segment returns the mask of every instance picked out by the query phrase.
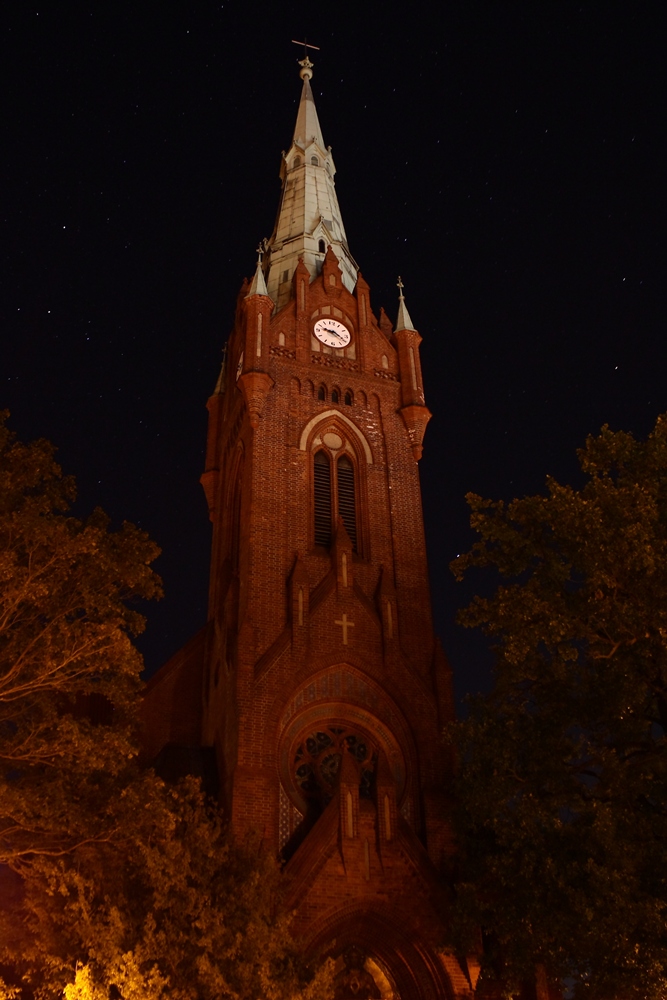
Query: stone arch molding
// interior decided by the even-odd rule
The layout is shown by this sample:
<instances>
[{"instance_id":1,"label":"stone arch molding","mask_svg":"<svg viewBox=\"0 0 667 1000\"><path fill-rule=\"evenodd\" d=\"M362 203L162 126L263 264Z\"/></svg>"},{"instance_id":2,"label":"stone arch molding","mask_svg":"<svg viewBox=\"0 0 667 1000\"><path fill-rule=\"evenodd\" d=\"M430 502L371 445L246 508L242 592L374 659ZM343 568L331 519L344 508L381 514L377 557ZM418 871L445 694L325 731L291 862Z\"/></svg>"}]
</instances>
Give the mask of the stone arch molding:
<instances>
[{"instance_id":1,"label":"stone arch molding","mask_svg":"<svg viewBox=\"0 0 667 1000\"><path fill-rule=\"evenodd\" d=\"M364 434L360 429L352 420L339 410L335 409L329 409L315 416L306 424L301 433L299 443L299 450L306 451L308 447L308 442L314 429L322 422L330 421L333 417L350 428L362 447L368 465L373 465L373 458L371 449L367 439Z\"/></svg>"},{"instance_id":2,"label":"stone arch molding","mask_svg":"<svg viewBox=\"0 0 667 1000\"><path fill-rule=\"evenodd\" d=\"M409 726L399 707L377 682L361 671L346 663L337 663L322 670L306 679L299 685L287 704L283 706L277 721L278 765L281 783L289 798L303 812L305 805L293 781L292 768L295 747L309 729L329 724L356 727L384 752L390 767L397 778L399 805L409 799L410 825L418 823L418 805L414 795L417 767L416 750Z\"/></svg>"},{"instance_id":3,"label":"stone arch molding","mask_svg":"<svg viewBox=\"0 0 667 1000\"><path fill-rule=\"evenodd\" d=\"M394 981L401 1000L454 1000L455 992L444 958L432 944L419 940L422 936L414 925L408 906L397 908L389 904L382 907L372 903L349 903L338 910L327 912L313 923L307 935L307 952L309 956L322 955L334 956L341 953L350 945L354 944L370 956L380 960ZM456 959L452 956L454 969L460 972L458 978L463 979Z\"/></svg>"}]
</instances>

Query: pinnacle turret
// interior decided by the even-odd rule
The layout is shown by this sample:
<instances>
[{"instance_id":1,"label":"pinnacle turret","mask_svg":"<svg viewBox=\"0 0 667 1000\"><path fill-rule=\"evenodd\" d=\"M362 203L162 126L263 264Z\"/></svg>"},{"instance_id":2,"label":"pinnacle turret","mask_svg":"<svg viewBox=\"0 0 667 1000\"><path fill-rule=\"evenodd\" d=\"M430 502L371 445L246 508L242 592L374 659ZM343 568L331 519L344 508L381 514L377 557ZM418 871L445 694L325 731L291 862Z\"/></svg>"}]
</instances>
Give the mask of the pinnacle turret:
<instances>
[{"instance_id":1,"label":"pinnacle turret","mask_svg":"<svg viewBox=\"0 0 667 1000\"><path fill-rule=\"evenodd\" d=\"M415 329L407 309L403 293L404 286L399 275L397 283L399 290L399 307L395 332L402 330L410 330L414 331Z\"/></svg>"},{"instance_id":2,"label":"pinnacle turret","mask_svg":"<svg viewBox=\"0 0 667 1000\"><path fill-rule=\"evenodd\" d=\"M262 266L263 254L264 252L262 244L257 249L258 257L255 274L248 292L246 298L256 295L268 296L267 288Z\"/></svg>"}]
</instances>

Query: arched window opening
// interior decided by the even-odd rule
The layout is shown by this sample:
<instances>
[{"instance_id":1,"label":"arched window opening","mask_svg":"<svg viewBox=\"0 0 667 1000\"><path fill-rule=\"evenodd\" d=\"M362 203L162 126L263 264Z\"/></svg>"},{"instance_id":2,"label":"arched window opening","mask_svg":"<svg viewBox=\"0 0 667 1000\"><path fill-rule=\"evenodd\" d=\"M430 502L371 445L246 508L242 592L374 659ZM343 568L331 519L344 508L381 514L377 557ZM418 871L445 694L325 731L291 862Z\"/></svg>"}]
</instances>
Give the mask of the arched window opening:
<instances>
[{"instance_id":1,"label":"arched window opening","mask_svg":"<svg viewBox=\"0 0 667 1000\"><path fill-rule=\"evenodd\" d=\"M299 167L301 164L301 158L298 156L296 156L293 162L293 167Z\"/></svg>"},{"instance_id":2,"label":"arched window opening","mask_svg":"<svg viewBox=\"0 0 667 1000\"><path fill-rule=\"evenodd\" d=\"M329 459L324 451L318 451L314 457L314 537L315 545L329 546L331 542L331 470Z\"/></svg>"},{"instance_id":3,"label":"arched window opening","mask_svg":"<svg viewBox=\"0 0 667 1000\"><path fill-rule=\"evenodd\" d=\"M344 399L344 402L346 406L351 406L352 404L352 395L350 391L346 391Z\"/></svg>"},{"instance_id":4,"label":"arched window opening","mask_svg":"<svg viewBox=\"0 0 667 1000\"><path fill-rule=\"evenodd\" d=\"M318 389L318 393L317 395L318 401L325 401L326 399L326 392L325 387L321 385Z\"/></svg>"},{"instance_id":5,"label":"arched window opening","mask_svg":"<svg viewBox=\"0 0 667 1000\"><path fill-rule=\"evenodd\" d=\"M313 155L312 157L311 155L311 164L315 166L319 166L319 160L317 156Z\"/></svg>"},{"instance_id":6,"label":"arched window opening","mask_svg":"<svg viewBox=\"0 0 667 1000\"><path fill-rule=\"evenodd\" d=\"M335 390L332 390L331 398L331 402L337 404L339 403L339 394L338 390L334 389Z\"/></svg>"},{"instance_id":7,"label":"arched window opening","mask_svg":"<svg viewBox=\"0 0 667 1000\"><path fill-rule=\"evenodd\" d=\"M338 513L342 520L352 544L353 550L357 552L357 535L354 467L348 456L342 456L339 460L337 466L338 506Z\"/></svg>"},{"instance_id":8,"label":"arched window opening","mask_svg":"<svg viewBox=\"0 0 667 1000\"><path fill-rule=\"evenodd\" d=\"M323 253L327 252L326 251L326 245L324 240L320 239L318 243L318 252Z\"/></svg>"}]
</instances>

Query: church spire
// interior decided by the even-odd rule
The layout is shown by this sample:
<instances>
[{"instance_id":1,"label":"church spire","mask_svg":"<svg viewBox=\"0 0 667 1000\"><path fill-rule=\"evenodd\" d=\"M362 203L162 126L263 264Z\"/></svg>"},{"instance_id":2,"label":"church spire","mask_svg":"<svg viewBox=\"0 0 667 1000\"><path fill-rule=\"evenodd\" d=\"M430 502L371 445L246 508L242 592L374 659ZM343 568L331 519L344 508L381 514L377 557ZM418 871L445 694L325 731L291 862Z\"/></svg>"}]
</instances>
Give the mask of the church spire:
<instances>
[{"instance_id":1,"label":"church spire","mask_svg":"<svg viewBox=\"0 0 667 1000\"><path fill-rule=\"evenodd\" d=\"M331 247L340 265L343 284L352 292L356 283L358 268L350 253L333 180L335 171L331 148L325 146L310 83L313 73L313 64L306 53L304 59L298 61L303 84L292 143L281 164L282 191L276 224L267 249L267 265L264 270L268 292L279 310L288 302L291 294L291 279L301 257L312 279L320 273L327 249Z\"/></svg>"},{"instance_id":2,"label":"church spire","mask_svg":"<svg viewBox=\"0 0 667 1000\"><path fill-rule=\"evenodd\" d=\"M304 81L293 138L293 142L300 144L303 149L308 141L316 142L321 149L325 148L310 82L314 65L306 55L304 59L298 61L301 66L300 77Z\"/></svg>"}]
</instances>

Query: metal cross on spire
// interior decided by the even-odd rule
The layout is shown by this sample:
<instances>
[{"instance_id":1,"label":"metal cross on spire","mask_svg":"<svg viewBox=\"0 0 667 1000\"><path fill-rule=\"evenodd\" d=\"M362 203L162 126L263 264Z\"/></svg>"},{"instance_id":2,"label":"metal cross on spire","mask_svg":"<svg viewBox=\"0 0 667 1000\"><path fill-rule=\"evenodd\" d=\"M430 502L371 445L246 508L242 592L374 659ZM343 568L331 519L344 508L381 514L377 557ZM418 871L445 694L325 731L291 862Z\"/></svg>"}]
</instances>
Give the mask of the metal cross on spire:
<instances>
[{"instance_id":1,"label":"metal cross on spire","mask_svg":"<svg viewBox=\"0 0 667 1000\"><path fill-rule=\"evenodd\" d=\"M400 275L399 274L397 282L397 286L399 290L399 299L404 300L403 289L405 287L403 283Z\"/></svg>"},{"instance_id":2,"label":"metal cross on spire","mask_svg":"<svg viewBox=\"0 0 667 1000\"><path fill-rule=\"evenodd\" d=\"M304 48L304 59L308 59L308 54L307 50L310 49L320 51L320 47L309 44L306 38L303 42L295 40L291 40L293 44L302 45Z\"/></svg>"}]
</instances>

